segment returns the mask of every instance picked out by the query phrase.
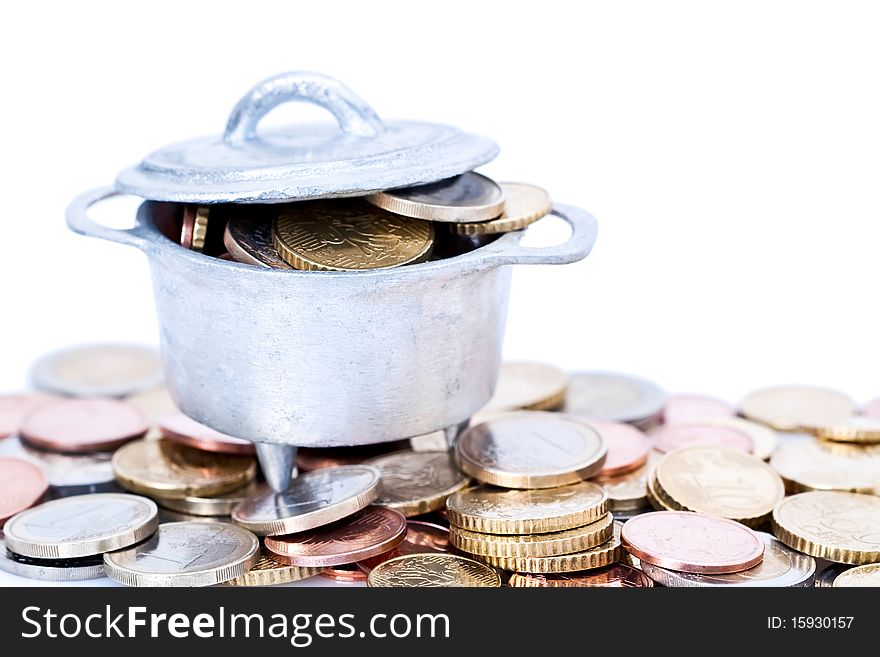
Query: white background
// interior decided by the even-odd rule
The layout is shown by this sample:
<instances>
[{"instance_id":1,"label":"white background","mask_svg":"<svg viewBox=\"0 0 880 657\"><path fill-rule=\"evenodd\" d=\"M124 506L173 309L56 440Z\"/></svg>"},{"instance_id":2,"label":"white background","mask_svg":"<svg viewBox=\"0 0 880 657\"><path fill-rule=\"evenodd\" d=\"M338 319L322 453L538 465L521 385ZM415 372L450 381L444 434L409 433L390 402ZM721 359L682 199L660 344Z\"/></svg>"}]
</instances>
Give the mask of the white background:
<instances>
[{"instance_id":1,"label":"white background","mask_svg":"<svg viewBox=\"0 0 880 657\"><path fill-rule=\"evenodd\" d=\"M505 351L509 357L545 360L568 367L626 370L655 379L670 390L699 390L736 400L752 387L781 382L814 382L842 388L861 400L879 394L877 336L880 148L880 17L876 4L852 2L461 2L189 2L152 0L148 3L16 3L4 11L0 32L2 71L0 170L2 189L0 390L21 388L30 362L43 351L75 342L98 340L155 341L157 334L146 260L133 249L72 235L63 224L63 208L77 192L112 182L118 170L165 143L223 129L230 108L253 83L284 70L313 69L336 76L369 101L382 116L444 121L497 139L502 155L483 171L500 179L531 181L547 187L556 199L588 208L600 221L600 239L588 260L568 267L522 268L516 272ZM271 123L318 115L300 105L274 111ZM130 217L132 203L116 210L117 217Z\"/></svg>"}]
</instances>

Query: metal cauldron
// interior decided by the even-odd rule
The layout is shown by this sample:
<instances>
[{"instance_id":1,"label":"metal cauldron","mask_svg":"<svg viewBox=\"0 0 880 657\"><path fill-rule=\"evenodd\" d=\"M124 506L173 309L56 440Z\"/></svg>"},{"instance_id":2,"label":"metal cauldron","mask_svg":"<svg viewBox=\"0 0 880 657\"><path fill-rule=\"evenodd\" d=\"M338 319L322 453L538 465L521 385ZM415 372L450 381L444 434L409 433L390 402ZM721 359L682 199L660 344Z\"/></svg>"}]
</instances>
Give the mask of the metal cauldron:
<instances>
[{"instance_id":1,"label":"metal cauldron","mask_svg":"<svg viewBox=\"0 0 880 657\"><path fill-rule=\"evenodd\" d=\"M294 450L272 449L261 444L296 446L359 445L400 439L460 426L490 399L498 376L513 264L565 264L587 256L596 237L596 221L583 210L559 204L553 212L571 225L571 237L561 245L545 248L520 247L523 231L506 234L486 245L459 256L393 269L347 272L294 271L260 268L212 257L185 249L167 236L166 225L178 202L264 202L363 194L379 189L436 180L468 170L495 154L495 144L480 137L457 148L455 139L472 137L456 131L447 155L435 148L419 166L417 155L388 166L341 168L308 178L278 172L279 162L271 162L271 176L226 175L228 182L182 167L178 172L145 163L122 174L114 187L90 191L76 198L67 210L67 224L76 232L136 247L149 257L160 329L162 357L170 393L183 413L219 431L256 442L270 483L276 484L275 468L289 472ZM256 121L277 103L303 98L302 74L288 74L257 85L235 110L222 145L199 141L200 157L211 159L211 148L268 150L256 142ZM331 79L311 75L307 98L341 113L342 141L331 135L334 162L342 162L346 147L355 151L376 138L368 128L352 136L347 112L363 103ZM134 193L149 199L141 205L134 229L119 230L98 224L86 215L91 205L119 193ZM283 161L286 145L268 147L270 158ZM341 88L348 102L325 102L328 95L337 100ZM280 79L284 92L266 93ZM362 118L376 115L360 110Z\"/></svg>"}]
</instances>

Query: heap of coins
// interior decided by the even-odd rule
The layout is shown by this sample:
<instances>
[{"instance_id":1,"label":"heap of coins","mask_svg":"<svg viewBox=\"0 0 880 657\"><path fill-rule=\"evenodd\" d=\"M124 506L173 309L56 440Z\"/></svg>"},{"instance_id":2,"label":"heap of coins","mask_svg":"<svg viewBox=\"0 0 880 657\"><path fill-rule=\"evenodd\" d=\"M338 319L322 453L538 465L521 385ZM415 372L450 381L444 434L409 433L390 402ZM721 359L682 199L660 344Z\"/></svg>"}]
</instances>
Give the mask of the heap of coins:
<instances>
[{"instance_id":1,"label":"heap of coins","mask_svg":"<svg viewBox=\"0 0 880 657\"><path fill-rule=\"evenodd\" d=\"M274 493L263 484L253 444L215 431L179 413L164 388L155 351L129 345L91 345L54 352L34 364L30 377L36 391L0 396L0 524L5 522L0 570L22 577L54 581L107 577L132 586L258 586L295 583L317 576L374 587L543 587L876 586L880 571L880 400L859 407L843 393L809 386L779 386L753 391L737 406L699 393L669 395L647 379L611 372L570 372L538 362L504 363L494 396L449 445L444 432L379 445L301 449L297 457L298 475L284 494ZM210 249L209 215L196 209L187 215L196 225L184 235L193 248Z\"/></svg>"},{"instance_id":2,"label":"heap of coins","mask_svg":"<svg viewBox=\"0 0 880 657\"><path fill-rule=\"evenodd\" d=\"M538 186L520 183L498 183L478 173L469 172L434 183L391 190L355 198L292 202L284 204L254 205L223 204L214 206L180 206L176 223L165 233L186 248L209 255L260 267L291 270L350 271L392 268L455 256L485 245L504 233L523 229L551 212L552 204L549 194Z\"/></svg>"}]
</instances>

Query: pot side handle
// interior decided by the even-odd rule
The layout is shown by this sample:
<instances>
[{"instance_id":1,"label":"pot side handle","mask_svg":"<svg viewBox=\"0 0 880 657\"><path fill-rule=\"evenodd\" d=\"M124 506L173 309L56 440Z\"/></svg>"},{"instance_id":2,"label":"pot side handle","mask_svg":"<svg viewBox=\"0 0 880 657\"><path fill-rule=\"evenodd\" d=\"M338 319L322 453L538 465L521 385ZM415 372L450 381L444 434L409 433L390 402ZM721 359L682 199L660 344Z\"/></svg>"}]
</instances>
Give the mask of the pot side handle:
<instances>
[{"instance_id":1,"label":"pot side handle","mask_svg":"<svg viewBox=\"0 0 880 657\"><path fill-rule=\"evenodd\" d=\"M90 190L76 197L68 206L65 213L66 224L73 232L90 237L94 237L135 247L144 251L148 245L148 241L145 236L145 227L139 223L129 229L117 229L102 225L90 218L87 213L92 206L102 201L120 194L111 187L103 187Z\"/></svg>"},{"instance_id":2,"label":"pot side handle","mask_svg":"<svg viewBox=\"0 0 880 657\"><path fill-rule=\"evenodd\" d=\"M375 137L385 132L385 126L373 109L362 99L336 79L322 74L304 71L298 71L279 74L262 81L249 90L234 107L228 120L223 139L228 145L241 146L256 138L257 125L262 118L278 105L289 102L306 102L320 106L329 111L337 121L341 130L345 133L362 137Z\"/></svg>"},{"instance_id":3,"label":"pot side handle","mask_svg":"<svg viewBox=\"0 0 880 657\"><path fill-rule=\"evenodd\" d=\"M568 240L558 245L547 247L524 247L519 244L526 231L518 231L504 235L494 242L476 251L482 253L484 263L491 266L514 264L567 264L581 260L589 254L597 238L597 222L591 214L574 206L555 204L551 213L565 221L571 226L571 234Z\"/></svg>"}]
</instances>

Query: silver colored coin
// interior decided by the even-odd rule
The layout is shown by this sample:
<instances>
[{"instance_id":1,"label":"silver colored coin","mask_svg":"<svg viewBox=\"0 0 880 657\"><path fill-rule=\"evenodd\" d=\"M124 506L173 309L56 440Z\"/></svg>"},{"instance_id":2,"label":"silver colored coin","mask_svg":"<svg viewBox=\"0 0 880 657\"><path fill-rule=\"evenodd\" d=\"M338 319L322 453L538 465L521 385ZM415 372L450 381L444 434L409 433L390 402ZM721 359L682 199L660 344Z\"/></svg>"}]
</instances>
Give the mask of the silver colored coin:
<instances>
[{"instance_id":1,"label":"silver colored coin","mask_svg":"<svg viewBox=\"0 0 880 657\"><path fill-rule=\"evenodd\" d=\"M252 533L235 525L197 522L178 522L160 525L157 532L147 541L129 548L104 555L104 565L107 576L123 584L131 586L167 587L187 587L208 586L222 583L245 574L257 563L259 556L259 541Z\"/></svg>"},{"instance_id":2,"label":"silver colored coin","mask_svg":"<svg viewBox=\"0 0 880 657\"><path fill-rule=\"evenodd\" d=\"M158 508L152 500L135 495L111 493L100 493L53 500L27 510L7 521L4 530L6 544L9 550L18 554L38 558L68 558L85 557L128 547L153 534L158 526Z\"/></svg>"},{"instance_id":3,"label":"silver colored coin","mask_svg":"<svg viewBox=\"0 0 880 657\"><path fill-rule=\"evenodd\" d=\"M6 548L4 542L0 539L0 570L18 576L36 580L57 582L89 580L104 577L103 560L99 557L90 557L78 559L63 560L51 559L34 559L12 554Z\"/></svg>"},{"instance_id":4,"label":"silver colored coin","mask_svg":"<svg viewBox=\"0 0 880 657\"><path fill-rule=\"evenodd\" d=\"M813 587L816 568L816 561L811 557L791 549L769 534L762 532L757 532L765 544L764 558L761 563L747 570L735 573L714 575L687 573L670 570L644 562L640 566L643 571L656 582L668 587L708 587L721 586L744 587Z\"/></svg>"},{"instance_id":5,"label":"silver colored coin","mask_svg":"<svg viewBox=\"0 0 880 657\"><path fill-rule=\"evenodd\" d=\"M564 412L576 416L642 425L649 423L661 415L666 405L667 395L659 386L652 382L632 375L607 372L580 371L570 374Z\"/></svg>"},{"instance_id":6,"label":"silver colored coin","mask_svg":"<svg viewBox=\"0 0 880 657\"><path fill-rule=\"evenodd\" d=\"M854 567L855 566L844 564L830 564L819 572L815 578L814 587L819 588L831 588L835 579L844 572Z\"/></svg>"},{"instance_id":7,"label":"silver colored coin","mask_svg":"<svg viewBox=\"0 0 880 657\"><path fill-rule=\"evenodd\" d=\"M294 479L284 494L268 490L246 500L233 510L232 517L235 522L258 535L279 535L304 531L325 525L350 515L369 505L379 495L380 473L376 467L364 465L350 465L327 468L306 473Z\"/></svg>"},{"instance_id":8,"label":"silver colored coin","mask_svg":"<svg viewBox=\"0 0 880 657\"><path fill-rule=\"evenodd\" d=\"M14 456L35 464L46 474L50 486L57 489L76 488L97 488L114 483L114 477L111 460L113 452L99 452L75 454L68 454L41 450L22 443L17 437L0 441L0 456Z\"/></svg>"},{"instance_id":9,"label":"silver colored coin","mask_svg":"<svg viewBox=\"0 0 880 657\"><path fill-rule=\"evenodd\" d=\"M74 346L46 354L34 363L30 372L30 377L36 388L44 391L79 397L122 397L160 386L163 380L163 373L158 352L153 348L141 345L105 343Z\"/></svg>"},{"instance_id":10,"label":"silver colored coin","mask_svg":"<svg viewBox=\"0 0 880 657\"><path fill-rule=\"evenodd\" d=\"M202 496L190 495L180 499L166 498L156 498L157 503L166 509L191 516L210 517L219 517L230 516L233 509L245 500L256 495L260 492L260 488L254 481L244 487L219 496Z\"/></svg>"},{"instance_id":11,"label":"silver colored coin","mask_svg":"<svg viewBox=\"0 0 880 657\"><path fill-rule=\"evenodd\" d=\"M527 489L540 488L553 488L579 482L596 474L605 462L607 449L599 433L589 425L575 418L557 413L538 411L524 411L500 415L466 430L455 443L455 454L458 465L467 474L484 483L507 488Z\"/></svg>"},{"instance_id":12,"label":"silver colored coin","mask_svg":"<svg viewBox=\"0 0 880 657\"><path fill-rule=\"evenodd\" d=\"M473 172L468 173L428 184L385 191L367 196L366 200L375 205L396 214L418 219L443 222L464 222L489 220L501 215L504 208L504 198L502 188L489 178Z\"/></svg>"},{"instance_id":13,"label":"silver colored coin","mask_svg":"<svg viewBox=\"0 0 880 657\"><path fill-rule=\"evenodd\" d=\"M266 268L285 269L293 269L278 253L273 244L272 229L271 221L248 217L233 217L228 221L224 234L224 243L230 255L236 261Z\"/></svg>"}]
</instances>

